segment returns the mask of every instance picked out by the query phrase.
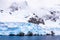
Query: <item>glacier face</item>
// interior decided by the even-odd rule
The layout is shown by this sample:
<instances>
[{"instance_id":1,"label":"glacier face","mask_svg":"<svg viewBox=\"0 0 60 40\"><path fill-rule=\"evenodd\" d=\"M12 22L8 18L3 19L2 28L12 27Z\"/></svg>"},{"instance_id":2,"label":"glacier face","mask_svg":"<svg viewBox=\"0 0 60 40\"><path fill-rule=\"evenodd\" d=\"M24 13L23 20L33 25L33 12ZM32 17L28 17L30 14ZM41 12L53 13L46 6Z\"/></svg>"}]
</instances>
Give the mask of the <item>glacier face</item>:
<instances>
[{"instance_id":1,"label":"glacier face","mask_svg":"<svg viewBox=\"0 0 60 40\"><path fill-rule=\"evenodd\" d=\"M30 31L34 34L46 34L45 30L41 27L36 24L29 23L19 22L8 22L4 23L1 23L0 26L0 35L5 35L14 34L18 34L20 32L24 32L26 35L28 31Z\"/></svg>"},{"instance_id":2,"label":"glacier face","mask_svg":"<svg viewBox=\"0 0 60 40\"><path fill-rule=\"evenodd\" d=\"M31 23L19 22L3 22L5 23L0 23L0 35L4 35L15 34L15 35L21 32L25 33L25 34L29 33L27 32L30 31L34 34L40 34L44 35L48 33L49 33L50 35L52 30L55 34L56 35L60 35L60 31L59 33L60 29L60 28L49 28L45 27L45 28L36 24ZM57 32L58 32L58 33L57 34Z\"/></svg>"}]
</instances>

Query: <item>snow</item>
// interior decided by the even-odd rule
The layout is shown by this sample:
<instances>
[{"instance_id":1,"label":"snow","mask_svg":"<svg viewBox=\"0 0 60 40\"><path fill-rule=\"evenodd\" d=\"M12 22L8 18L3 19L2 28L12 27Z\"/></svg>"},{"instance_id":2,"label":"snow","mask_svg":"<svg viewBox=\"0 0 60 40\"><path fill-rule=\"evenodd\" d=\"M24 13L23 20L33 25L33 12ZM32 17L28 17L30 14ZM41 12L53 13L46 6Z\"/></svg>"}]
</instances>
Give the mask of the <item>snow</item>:
<instances>
[{"instance_id":1,"label":"snow","mask_svg":"<svg viewBox=\"0 0 60 40\"><path fill-rule=\"evenodd\" d=\"M24 32L25 34L27 34L27 32L32 30L33 33L39 33L39 34L43 34L43 35L47 33L50 33L50 31L54 31L55 32L55 35L60 35L60 31L57 30L60 29L59 25L60 26L60 6L59 5L60 5L60 0L0 0L0 10L3 10L3 12L2 13L0 12L0 22L3 22L4 24L0 24L1 27L0 27L0 34L4 35L5 34L5 35L9 35L10 33L13 33L13 34L15 33L16 35L17 33L21 32L21 31ZM36 25L36 24L28 23L29 18L34 17L33 13L35 13L36 15L38 15L39 18L42 18L44 21L45 22L45 25L42 24ZM53 15L50 13L50 11L56 11L56 13ZM48 19L48 16L52 16L52 18L51 19ZM53 18L56 18L56 22L53 20ZM21 24L20 22L22 22ZM47 16L47 15L49 15ZM17 8L17 9L16 8ZM47 19L47 20L46 20ZM13 29L13 30L12 30ZM7 33L6 33L7 32Z\"/></svg>"}]
</instances>

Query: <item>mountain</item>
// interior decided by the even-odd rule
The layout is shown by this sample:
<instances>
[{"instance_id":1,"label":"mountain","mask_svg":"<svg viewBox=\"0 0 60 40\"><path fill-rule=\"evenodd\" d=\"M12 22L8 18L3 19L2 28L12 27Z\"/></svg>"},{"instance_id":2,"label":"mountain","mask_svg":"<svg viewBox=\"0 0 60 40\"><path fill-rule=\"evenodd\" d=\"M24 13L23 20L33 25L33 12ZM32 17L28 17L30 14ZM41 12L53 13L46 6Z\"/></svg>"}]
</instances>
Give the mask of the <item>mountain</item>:
<instances>
[{"instance_id":1,"label":"mountain","mask_svg":"<svg viewBox=\"0 0 60 40\"><path fill-rule=\"evenodd\" d=\"M59 31L60 30L60 6L56 4L59 4L60 2L59 3L57 2L55 0L53 1L52 0L50 1L50 0L47 0L47 2L43 1L40 2L39 0L36 0L36 1L34 0L33 1L30 1L30 0L29 1L27 0L25 1L25 0L22 1L22 0L20 1L19 0L17 1L17 0L14 0L12 1L12 0L10 1L10 0L8 0L8 3L7 0L4 2L4 0L1 0L1 2L0 2L0 33L1 35L18 34L19 32L24 32L26 35L28 31L34 32L33 33L43 34L43 35L47 33L49 33L50 35L51 31L53 31L55 33L55 35L60 35L60 31ZM4 3L6 3L6 7ZM50 2L52 2L51 4ZM45 5L45 3L47 4ZM34 1L35 1L35 2ZM55 2L54 1L55 1ZM4 3L3 2L4 2ZM41 3L41 4L40 4ZM2 5L1 4L2 4ZM3 4L4 4L4 5ZM36 4L36 5L35 5ZM48 5L49 5L49 6Z\"/></svg>"}]
</instances>

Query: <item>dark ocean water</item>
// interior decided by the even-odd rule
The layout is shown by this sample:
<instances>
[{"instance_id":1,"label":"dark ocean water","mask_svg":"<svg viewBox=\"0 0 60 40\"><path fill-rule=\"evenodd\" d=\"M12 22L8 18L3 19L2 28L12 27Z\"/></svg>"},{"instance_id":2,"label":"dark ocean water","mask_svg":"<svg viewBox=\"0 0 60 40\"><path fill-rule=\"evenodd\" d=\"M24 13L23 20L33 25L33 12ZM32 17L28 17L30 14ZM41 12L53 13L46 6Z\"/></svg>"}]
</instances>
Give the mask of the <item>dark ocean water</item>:
<instances>
[{"instance_id":1,"label":"dark ocean water","mask_svg":"<svg viewBox=\"0 0 60 40\"><path fill-rule=\"evenodd\" d=\"M60 36L0 36L0 40L60 40Z\"/></svg>"}]
</instances>

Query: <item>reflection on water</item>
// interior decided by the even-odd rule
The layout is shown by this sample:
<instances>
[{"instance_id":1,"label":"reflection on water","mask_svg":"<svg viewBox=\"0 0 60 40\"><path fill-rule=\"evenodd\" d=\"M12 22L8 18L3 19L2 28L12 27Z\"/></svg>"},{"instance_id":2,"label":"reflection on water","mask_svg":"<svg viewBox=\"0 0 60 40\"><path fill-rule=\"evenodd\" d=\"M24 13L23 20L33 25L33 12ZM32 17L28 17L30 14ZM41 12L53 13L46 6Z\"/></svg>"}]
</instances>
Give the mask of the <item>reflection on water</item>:
<instances>
[{"instance_id":1,"label":"reflection on water","mask_svg":"<svg viewBox=\"0 0 60 40\"><path fill-rule=\"evenodd\" d=\"M0 40L59 40L60 38L60 36L0 36Z\"/></svg>"}]
</instances>

